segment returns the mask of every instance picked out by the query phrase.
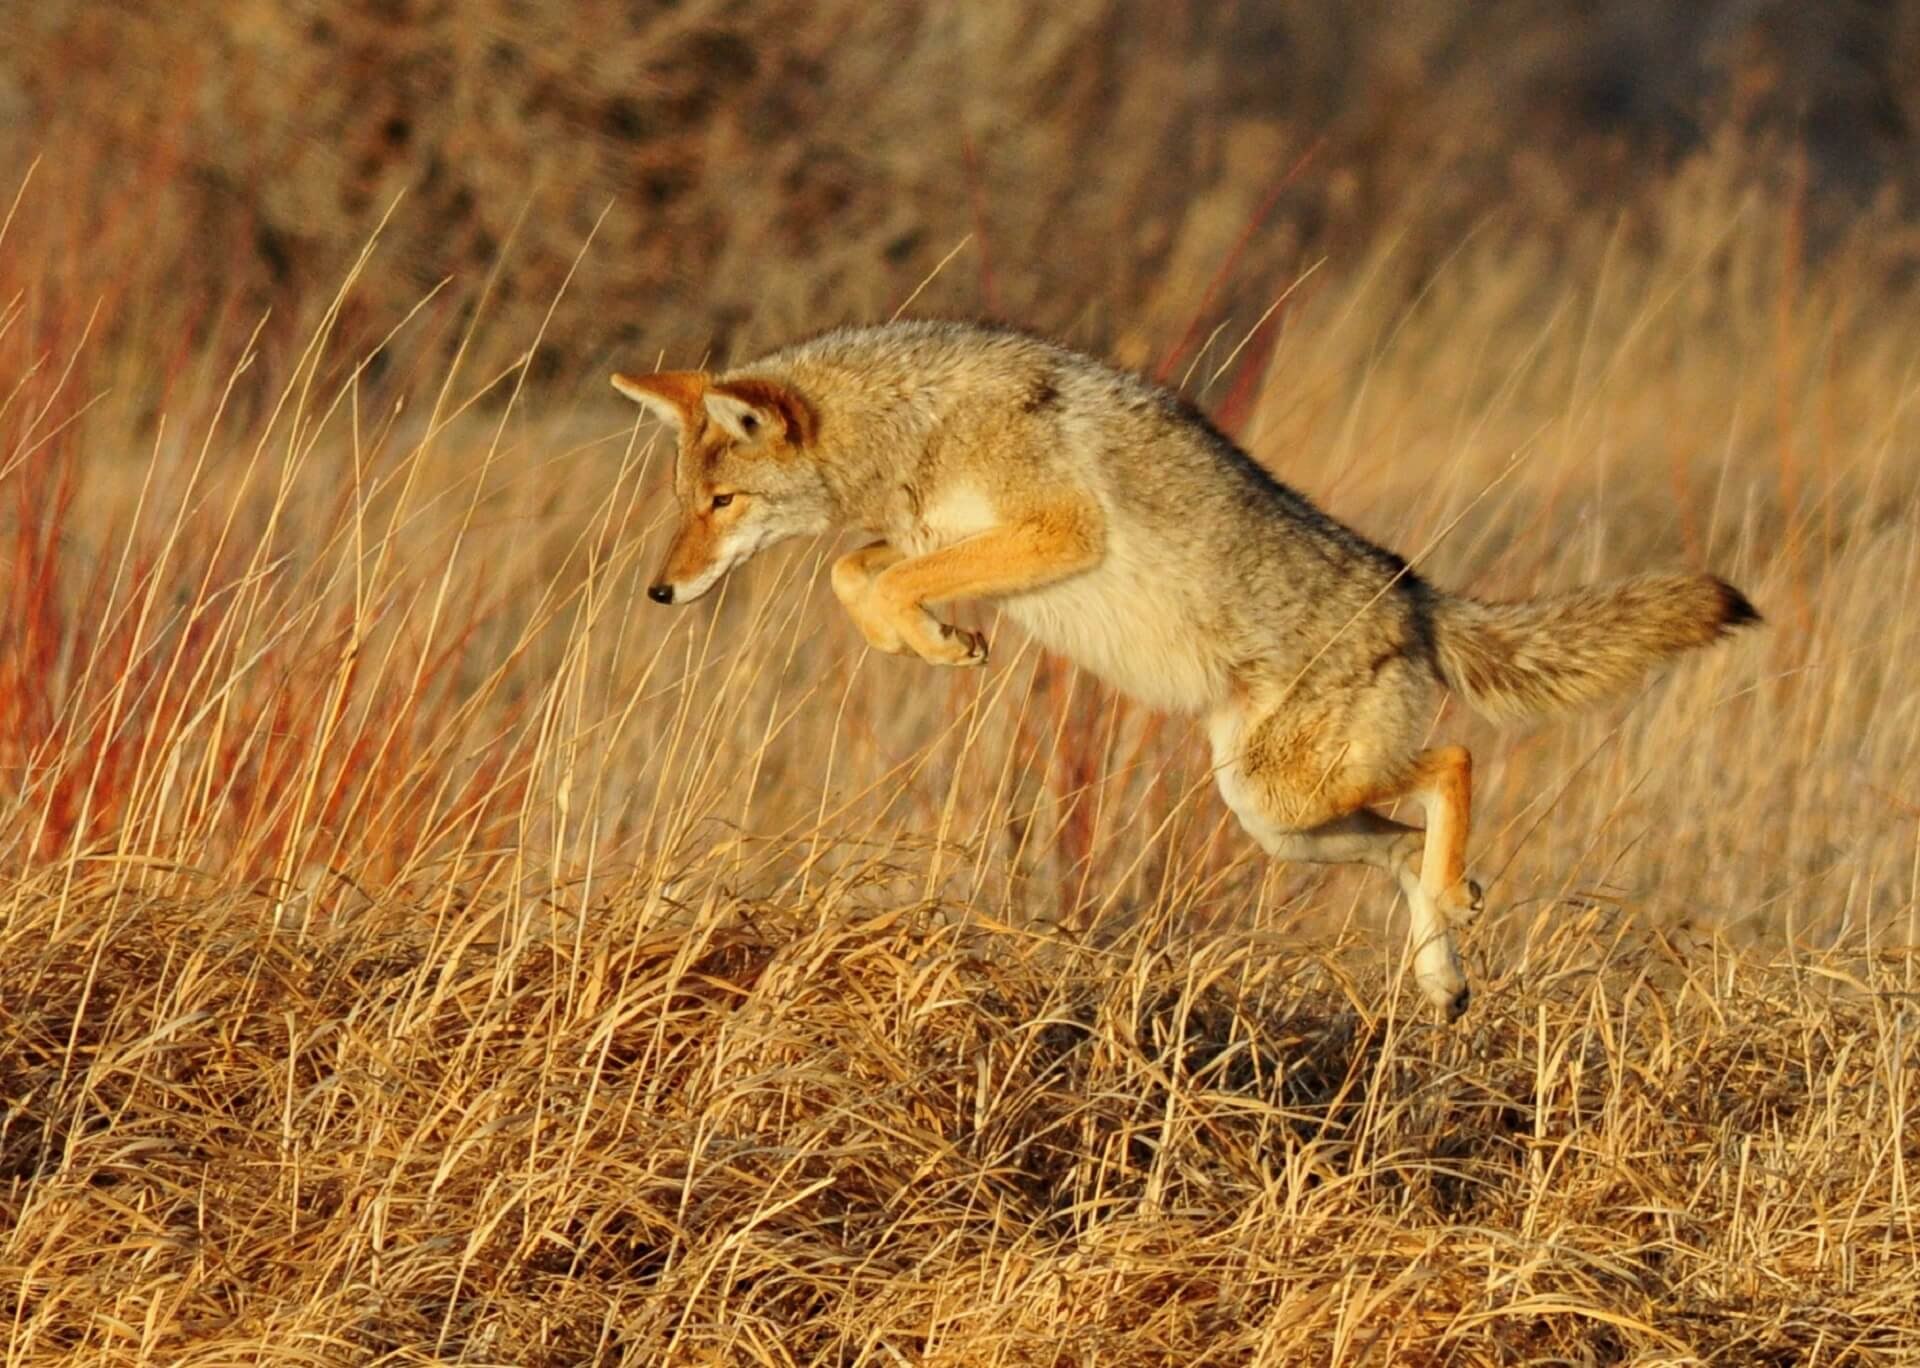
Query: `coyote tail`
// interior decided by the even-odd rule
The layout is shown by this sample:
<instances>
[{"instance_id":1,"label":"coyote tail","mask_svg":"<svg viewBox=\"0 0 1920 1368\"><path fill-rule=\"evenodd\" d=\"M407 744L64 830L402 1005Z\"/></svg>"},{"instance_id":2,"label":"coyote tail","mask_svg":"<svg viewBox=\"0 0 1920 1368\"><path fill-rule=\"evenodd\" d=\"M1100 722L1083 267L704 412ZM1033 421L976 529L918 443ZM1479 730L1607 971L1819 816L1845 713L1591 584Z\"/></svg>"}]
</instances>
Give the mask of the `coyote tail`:
<instances>
[{"instance_id":1,"label":"coyote tail","mask_svg":"<svg viewBox=\"0 0 1920 1368\"><path fill-rule=\"evenodd\" d=\"M1759 614L1739 590L1712 575L1644 574L1528 601L1492 603L1439 594L1433 609L1435 653L1440 674L1477 711L1494 718L1520 719L1566 710L1626 690L1668 657L1712 642L1733 629L1759 620Z\"/></svg>"}]
</instances>

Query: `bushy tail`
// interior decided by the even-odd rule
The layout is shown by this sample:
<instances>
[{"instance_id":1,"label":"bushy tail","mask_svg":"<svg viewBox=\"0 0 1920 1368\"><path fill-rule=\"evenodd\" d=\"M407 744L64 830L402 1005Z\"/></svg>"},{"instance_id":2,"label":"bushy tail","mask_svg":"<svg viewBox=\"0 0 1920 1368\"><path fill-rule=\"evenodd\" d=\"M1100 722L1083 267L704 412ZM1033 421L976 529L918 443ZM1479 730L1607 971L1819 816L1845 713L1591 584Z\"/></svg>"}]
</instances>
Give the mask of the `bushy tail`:
<instances>
[{"instance_id":1,"label":"bushy tail","mask_svg":"<svg viewBox=\"0 0 1920 1368\"><path fill-rule=\"evenodd\" d=\"M1711 643L1734 628L1760 620L1746 596L1722 580L1706 575L1645 574L1525 602L1489 603L1441 594L1434 607L1435 648L1441 676L1476 710L1494 718L1525 718L1569 709L1628 689L1664 660L1687 649Z\"/></svg>"}]
</instances>

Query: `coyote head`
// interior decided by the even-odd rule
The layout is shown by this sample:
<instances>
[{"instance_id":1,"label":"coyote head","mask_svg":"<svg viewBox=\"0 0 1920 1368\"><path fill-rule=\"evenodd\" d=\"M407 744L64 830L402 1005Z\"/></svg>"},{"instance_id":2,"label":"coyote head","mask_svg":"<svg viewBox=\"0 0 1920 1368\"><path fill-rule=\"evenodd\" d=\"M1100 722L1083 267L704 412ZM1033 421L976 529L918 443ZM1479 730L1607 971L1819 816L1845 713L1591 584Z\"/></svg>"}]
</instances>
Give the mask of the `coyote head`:
<instances>
[{"instance_id":1,"label":"coyote head","mask_svg":"<svg viewBox=\"0 0 1920 1368\"><path fill-rule=\"evenodd\" d=\"M673 480L682 518L661 569L647 594L661 604L690 602L708 592L727 572L766 547L793 535L825 532L833 521L834 503L813 449L815 417L805 398L784 382L760 378L715 379L704 372L665 372L642 377L614 375L614 387L675 428L679 439Z\"/></svg>"}]
</instances>

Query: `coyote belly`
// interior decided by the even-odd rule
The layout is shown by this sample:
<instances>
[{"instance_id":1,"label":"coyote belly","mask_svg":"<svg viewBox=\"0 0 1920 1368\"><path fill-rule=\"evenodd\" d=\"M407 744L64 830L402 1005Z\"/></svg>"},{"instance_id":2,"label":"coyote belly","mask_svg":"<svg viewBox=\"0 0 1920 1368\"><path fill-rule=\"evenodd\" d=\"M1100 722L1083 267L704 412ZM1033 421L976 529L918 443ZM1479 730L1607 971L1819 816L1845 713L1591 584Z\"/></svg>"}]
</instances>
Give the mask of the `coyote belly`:
<instances>
[{"instance_id":1,"label":"coyote belly","mask_svg":"<svg viewBox=\"0 0 1920 1368\"><path fill-rule=\"evenodd\" d=\"M1429 999L1452 1015L1468 998L1449 924L1479 910L1482 895L1465 871L1472 766L1462 747L1424 748L1423 731L1444 688L1493 717L1544 715L1627 689L1669 657L1758 618L1742 594L1711 575L1653 573L1525 603L1485 603L1446 593L1279 482L1172 393L1036 337L960 323L916 322L834 331L731 371L615 376L614 385L678 431L674 483L683 518L650 596L662 604L692 601L757 551L789 536L857 528L873 539L833 563L832 588L871 646L947 667L980 665L987 642L930 611L958 599L993 600L1037 640L1146 704L1205 717L1222 794L1247 830L1277 859L1373 864L1397 878L1410 907L1417 979ZM1409 798L1425 809L1424 829L1383 818L1376 809Z\"/></svg>"},{"instance_id":2,"label":"coyote belly","mask_svg":"<svg viewBox=\"0 0 1920 1368\"><path fill-rule=\"evenodd\" d=\"M1151 707L1172 712L1203 712L1229 695L1229 662L1216 643L1206 637L1178 597L1155 584L1139 562L1112 557L1083 575L1003 600L1004 612L1039 642L1120 691Z\"/></svg>"}]
</instances>

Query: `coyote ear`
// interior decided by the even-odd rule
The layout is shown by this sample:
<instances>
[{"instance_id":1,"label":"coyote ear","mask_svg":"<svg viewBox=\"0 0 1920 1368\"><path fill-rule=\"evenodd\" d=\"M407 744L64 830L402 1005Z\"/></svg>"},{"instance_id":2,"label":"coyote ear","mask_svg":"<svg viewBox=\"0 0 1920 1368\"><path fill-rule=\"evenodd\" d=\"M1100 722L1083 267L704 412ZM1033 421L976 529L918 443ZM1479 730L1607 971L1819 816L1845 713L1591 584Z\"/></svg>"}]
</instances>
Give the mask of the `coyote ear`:
<instances>
[{"instance_id":1,"label":"coyote ear","mask_svg":"<svg viewBox=\"0 0 1920 1368\"><path fill-rule=\"evenodd\" d=\"M799 392L784 383L763 379L747 378L721 382L706 390L703 397L707 415L740 442L756 442L773 433L796 445L805 445L813 439L814 417L810 406Z\"/></svg>"},{"instance_id":2,"label":"coyote ear","mask_svg":"<svg viewBox=\"0 0 1920 1368\"><path fill-rule=\"evenodd\" d=\"M684 429L701 413L701 400L708 387L708 373L697 372L662 372L643 377L615 374L611 381L614 388L643 406L651 415L680 429Z\"/></svg>"}]
</instances>

